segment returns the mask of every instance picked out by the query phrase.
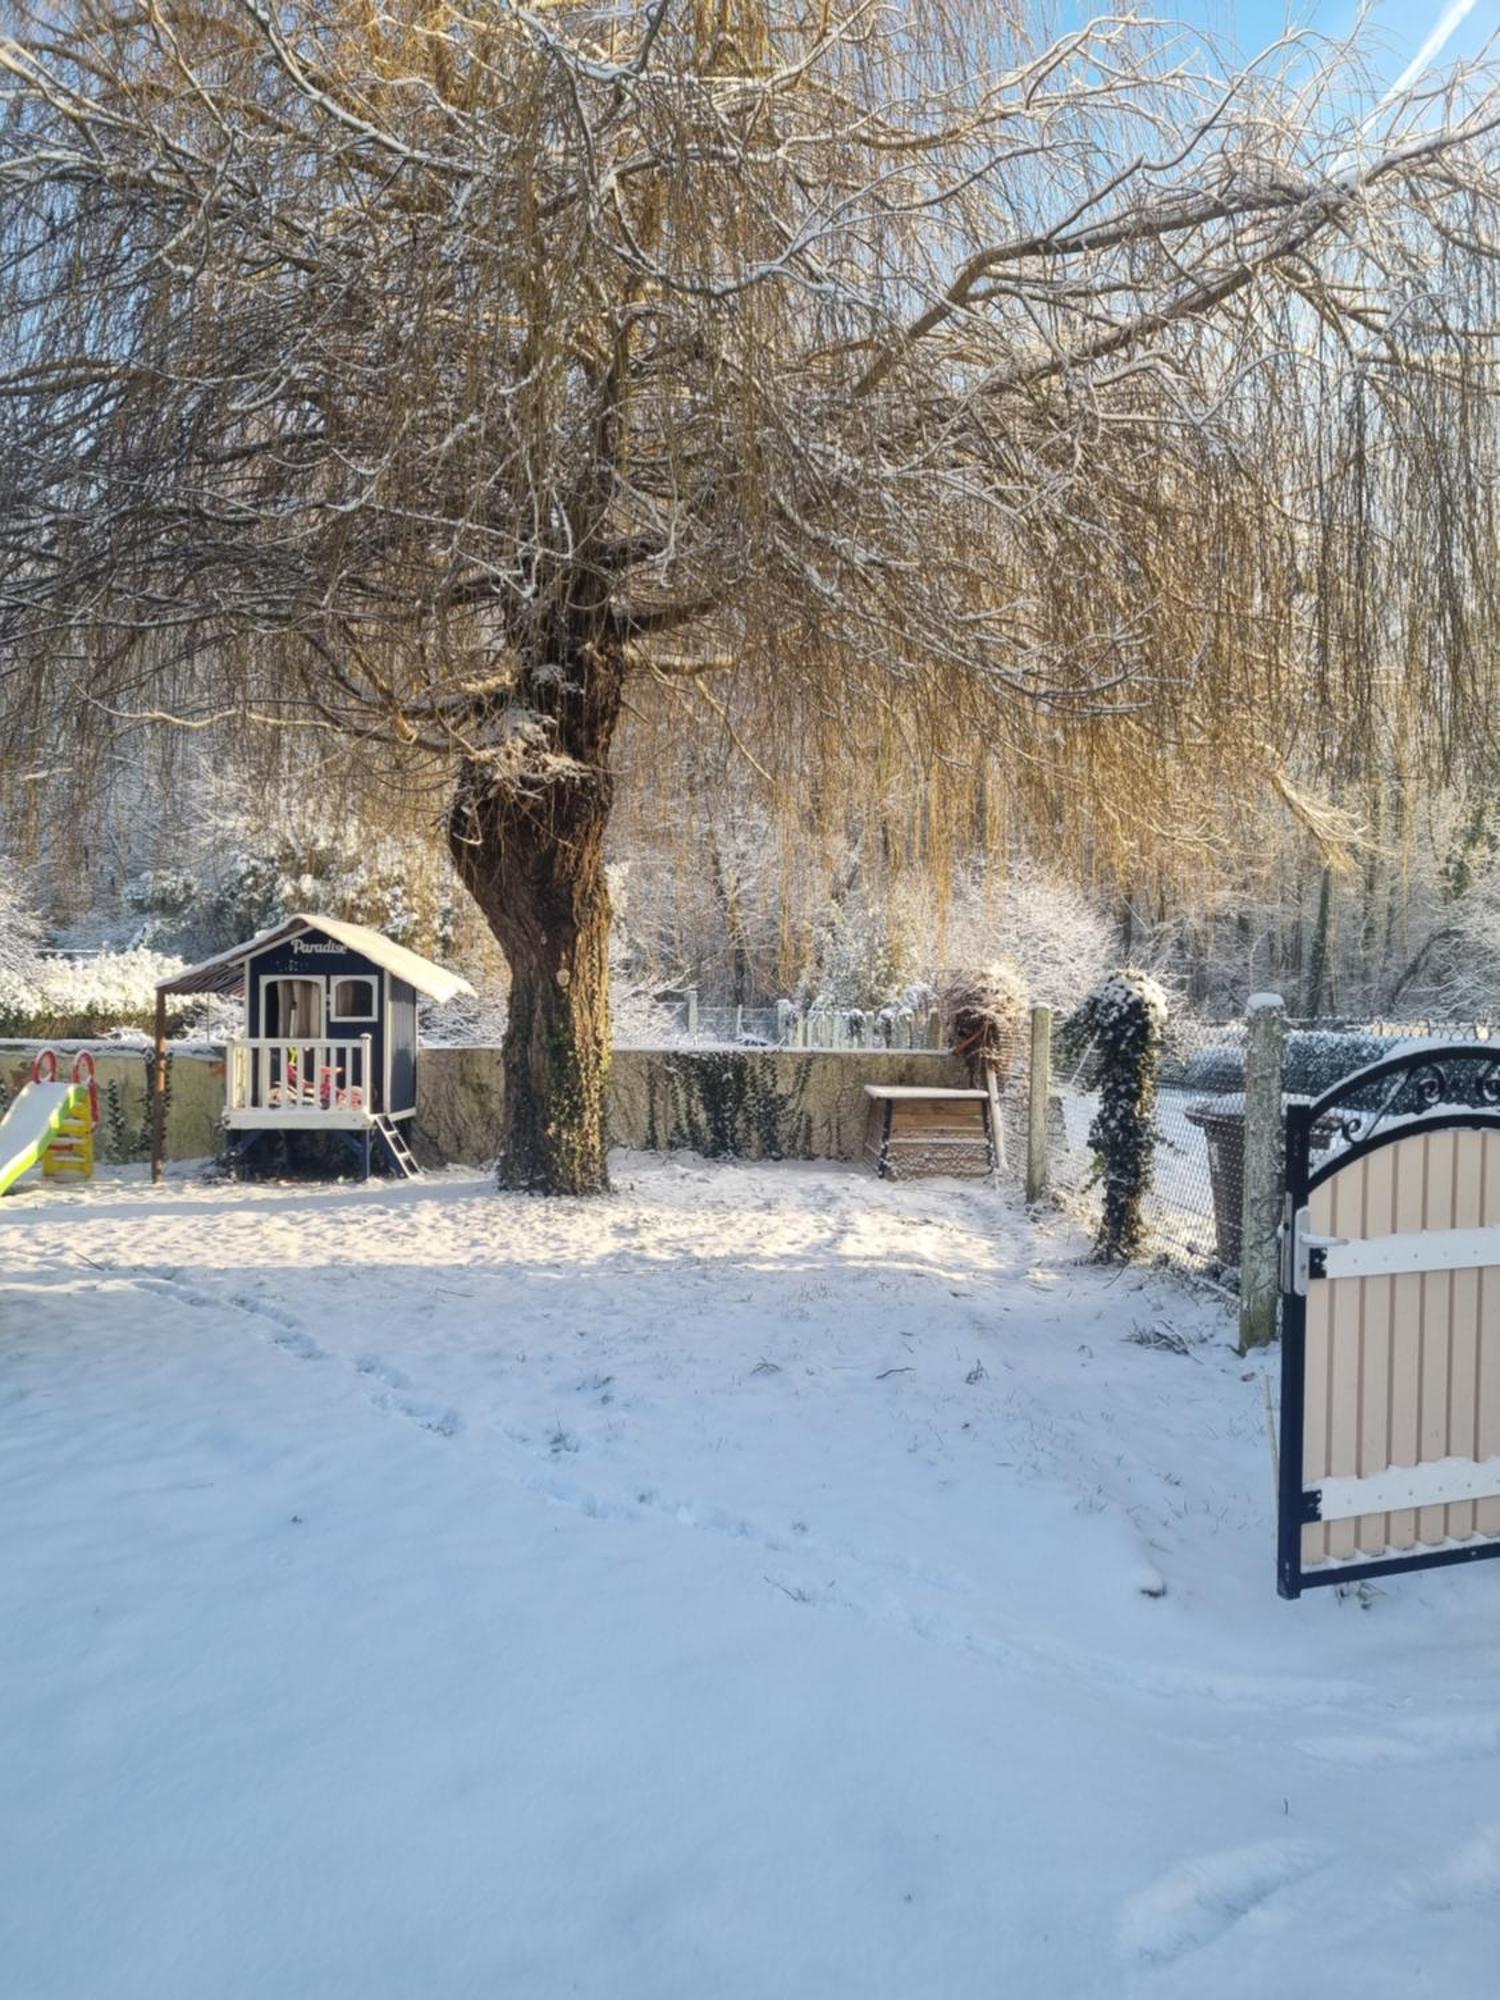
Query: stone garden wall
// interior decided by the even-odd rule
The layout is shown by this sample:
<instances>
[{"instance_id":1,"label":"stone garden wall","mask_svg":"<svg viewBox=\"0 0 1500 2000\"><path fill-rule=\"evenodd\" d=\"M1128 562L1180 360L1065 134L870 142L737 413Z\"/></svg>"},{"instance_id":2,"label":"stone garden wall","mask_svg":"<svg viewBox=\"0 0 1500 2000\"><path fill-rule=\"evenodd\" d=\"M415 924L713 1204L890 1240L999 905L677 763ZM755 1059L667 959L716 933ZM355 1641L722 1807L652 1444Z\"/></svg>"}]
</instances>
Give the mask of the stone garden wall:
<instances>
[{"instance_id":1,"label":"stone garden wall","mask_svg":"<svg viewBox=\"0 0 1500 2000\"><path fill-rule=\"evenodd\" d=\"M866 1082L961 1086L967 1082L963 1062L943 1053L894 1051L700 1050L620 1050L615 1053L607 1110L610 1143L646 1150L689 1149L714 1156L857 1159L866 1130ZM415 1148L423 1162L481 1164L493 1157L503 1088L499 1048L424 1048L420 1054ZM224 1064L218 1052L202 1046L173 1049L170 1071L167 1156L175 1160L214 1156L221 1150ZM148 1157L146 1050L94 1043L103 1116L98 1142L101 1160L119 1163ZM0 1087L12 1097L28 1078L39 1043L0 1042ZM64 1077L76 1044L57 1044Z\"/></svg>"},{"instance_id":2,"label":"stone garden wall","mask_svg":"<svg viewBox=\"0 0 1500 2000\"><path fill-rule=\"evenodd\" d=\"M646 1150L691 1149L714 1157L856 1159L862 1151L867 1111L865 1083L963 1086L967 1081L963 1062L946 1054L929 1052L696 1049L665 1051L621 1049L614 1054L607 1106L607 1126L611 1144ZM493 1157L503 1089L500 1051L495 1048L424 1048L419 1061L415 1147L422 1160L479 1164Z\"/></svg>"},{"instance_id":3,"label":"stone garden wall","mask_svg":"<svg viewBox=\"0 0 1500 2000\"><path fill-rule=\"evenodd\" d=\"M115 1165L149 1158L149 1130L147 1118L147 1049L129 1044L54 1042L59 1058L59 1076L66 1081L74 1053L85 1046L94 1057L101 1102L101 1125L95 1141L99 1159ZM221 1150L225 1063L220 1053L205 1046L175 1047L169 1055L167 1141L169 1159L213 1157ZM43 1043L0 1040L0 1102L7 1105L30 1078L33 1063Z\"/></svg>"}]
</instances>

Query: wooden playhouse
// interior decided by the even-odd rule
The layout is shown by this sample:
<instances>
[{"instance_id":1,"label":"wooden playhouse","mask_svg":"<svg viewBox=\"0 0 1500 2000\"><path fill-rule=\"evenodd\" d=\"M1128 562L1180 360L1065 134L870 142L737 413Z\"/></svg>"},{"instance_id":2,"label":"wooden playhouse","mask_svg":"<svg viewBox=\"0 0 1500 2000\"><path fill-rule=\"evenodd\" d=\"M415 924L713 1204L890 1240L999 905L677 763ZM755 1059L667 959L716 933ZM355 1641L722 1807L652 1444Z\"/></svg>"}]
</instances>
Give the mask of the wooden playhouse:
<instances>
[{"instance_id":1,"label":"wooden playhouse","mask_svg":"<svg viewBox=\"0 0 1500 2000\"><path fill-rule=\"evenodd\" d=\"M417 1172L404 1129L415 1113L418 1053L418 996L442 1002L471 989L465 980L367 927L320 915L298 915L161 983L156 990L157 1060L154 1073L153 1174L159 1179L164 1155L164 1097L167 1000L173 996L216 994L240 997L244 1006L245 1033L225 1041L225 1122L233 1157L249 1159L268 1133L321 1132L341 1139L368 1175L374 1153L400 1178Z\"/></svg>"}]
</instances>

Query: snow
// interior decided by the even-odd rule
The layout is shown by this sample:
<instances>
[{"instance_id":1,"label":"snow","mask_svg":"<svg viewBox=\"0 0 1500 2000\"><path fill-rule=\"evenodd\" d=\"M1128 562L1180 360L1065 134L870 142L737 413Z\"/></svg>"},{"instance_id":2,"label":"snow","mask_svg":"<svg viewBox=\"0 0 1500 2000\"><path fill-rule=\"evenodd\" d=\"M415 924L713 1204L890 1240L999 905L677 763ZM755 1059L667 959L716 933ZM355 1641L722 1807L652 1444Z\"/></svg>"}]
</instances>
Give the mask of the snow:
<instances>
[{"instance_id":1,"label":"snow","mask_svg":"<svg viewBox=\"0 0 1500 2000\"><path fill-rule=\"evenodd\" d=\"M23 1033L37 1022L60 1018L112 1021L154 1012L157 983L182 971L182 960L147 949L120 950L107 950L83 957L35 956L28 964L0 965L0 1030Z\"/></svg>"},{"instance_id":2,"label":"snow","mask_svg":"<svg viewBox=\"0 0 1500 2000\"><path fill-rule=\"evenodd\" d=\"M1246 1003L1246 1014L1265 1012L1283 1013L1285 1009L1284 997L1274 992L1258 992L1250 995Z\"/></svg>"},{"instance_id":3,"label":"snow","mask_svg":"<svg viewBox=\"0 0 1500 2000\"><path fill-rule=\"evenodd\" d=\"M1274 1594L1273 1505L1259 1366L1233 1356L1227 1317L1160 1275L1089 1267L1065 1222L1039 1229L988 1184L881 1184L859 1170L616 1156L614 1197L579 1205L503 1197L459 1170L413 1186L233 1188L180 1175L157 1191L131 1173L67 1194L43 1186L4 1201L0 1461L0 1965L17 2000L454 2000L581 1995L611 2000L884 2000L1308 1994L1489 1996L1500 1872L1500 1564L1418 1574L1284 1604Z\"/></svg>"}]
</instances>

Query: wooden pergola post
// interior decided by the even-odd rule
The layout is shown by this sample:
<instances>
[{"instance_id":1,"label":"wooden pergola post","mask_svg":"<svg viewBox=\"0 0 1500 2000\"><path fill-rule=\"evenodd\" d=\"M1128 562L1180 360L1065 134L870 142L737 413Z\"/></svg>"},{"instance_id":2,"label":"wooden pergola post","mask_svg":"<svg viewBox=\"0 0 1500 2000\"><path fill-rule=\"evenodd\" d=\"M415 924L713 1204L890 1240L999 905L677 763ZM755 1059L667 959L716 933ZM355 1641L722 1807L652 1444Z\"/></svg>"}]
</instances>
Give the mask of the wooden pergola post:
<instances>
[{"instance_id":1,"label":"wooden pergola post","mask_svg":"<svg viewBox=\"0 0 1500 2000\"><path fill-rule=\"evenodd\" d=\"M154 1184L164 1180L166 1127L166 993L158 988L156 999L154 1032L155 1044L155 1058L151 1081L151 1179Z\"/></svg>"},{"instance_id":2,"label":"wooden pergola post","mask_svg":"<svg viewBox=\"0 0 1500 2000\"><path fill-rule=\"evenodd\" d=\"M1048 1128L1052 1074L1051 1051L1052 1008L1039 1004L1031 1009L1031 1029L1025 1194L1028 1203L1038 1202L1046 1195L1049 1183Z\"/></svg>"}]
</instances>

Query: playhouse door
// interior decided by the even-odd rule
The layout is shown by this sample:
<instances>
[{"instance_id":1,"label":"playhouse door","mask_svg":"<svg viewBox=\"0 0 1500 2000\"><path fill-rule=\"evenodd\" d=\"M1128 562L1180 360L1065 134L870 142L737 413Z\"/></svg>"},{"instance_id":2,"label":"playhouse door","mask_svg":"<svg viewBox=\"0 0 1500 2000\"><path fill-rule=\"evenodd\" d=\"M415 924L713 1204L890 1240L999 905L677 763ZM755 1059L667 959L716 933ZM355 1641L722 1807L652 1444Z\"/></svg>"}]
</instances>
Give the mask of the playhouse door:
<instances>
[{"instance_id":1,"label":"playhouse door","mask_svg":"<svg viewBox=\"0 0 1500 2000\"><path fill-rule=\"evenodd\" d=\"M269 1038L285 1040L316 1040L324 1034L322 981L284 977L272 977L262 981L262 1034Z\"/></svg>"}]
</instances>

